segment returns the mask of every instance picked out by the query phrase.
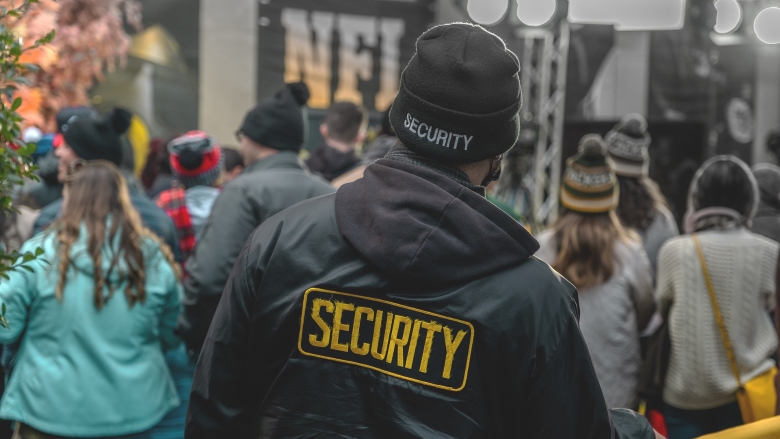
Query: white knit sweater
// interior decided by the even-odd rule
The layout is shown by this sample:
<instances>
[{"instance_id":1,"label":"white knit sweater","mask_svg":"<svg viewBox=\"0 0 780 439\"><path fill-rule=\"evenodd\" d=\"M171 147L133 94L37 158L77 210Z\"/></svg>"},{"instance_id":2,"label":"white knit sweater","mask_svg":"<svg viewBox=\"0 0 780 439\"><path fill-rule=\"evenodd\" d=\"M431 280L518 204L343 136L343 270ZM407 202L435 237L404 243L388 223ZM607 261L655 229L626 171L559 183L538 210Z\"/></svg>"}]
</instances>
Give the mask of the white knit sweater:
<instances>
[{"instance_id":1,"label":"white knit sweater","mask_svg":"<svg viewBox=\"0 0 780 439\"><path fill-rule=\"evenodd\" d=\"M692 410L714 408L734 401L737 383L732 373L716 323L698 256L691 237L687 235L672 239L663 246L660 253L656 297L661 306L672 301L669 321L672 350L663 396L665 402L675 407ZM735 353L743 382L747 381L771 368L774 364L770 357L776 349L778 341L769 313L774 307L775 273L777 268L779 244L741 228L722 231L706 231L699 234L700 240L719 304Z\"/></svg>"}]
</instances>

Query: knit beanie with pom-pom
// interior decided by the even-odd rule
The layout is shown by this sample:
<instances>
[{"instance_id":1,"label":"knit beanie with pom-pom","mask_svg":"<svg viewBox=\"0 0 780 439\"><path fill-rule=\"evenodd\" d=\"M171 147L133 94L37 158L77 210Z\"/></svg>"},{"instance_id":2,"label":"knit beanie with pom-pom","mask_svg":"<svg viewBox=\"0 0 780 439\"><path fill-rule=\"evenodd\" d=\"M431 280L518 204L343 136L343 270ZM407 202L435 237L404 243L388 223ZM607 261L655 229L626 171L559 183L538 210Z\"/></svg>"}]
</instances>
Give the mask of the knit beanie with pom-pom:
<instances>
[{"instance_id":1,"label":"knit beanie with pom-pom","mask_svg":"<svg viewBox=\"0 0 780 439\"><path fill-rule=\"evenodd\" d=\"M304 82L288 84L272 96L262 101L254 108L248 112L240 128L239 133L264 146L279 150L299 152L304 142L306 133L305 105L310 96L308 88Z\"/></svg>"},{"instance_id":2,"label":"knit beanie with pom-pom","mask_svg":"<svg viewBox=\"0 0 780 439\"><path fill-rule=\"evenodd\" d=\"M577 154L568 159L561 189L561 204L566 208L573 211L584 213L602 213L614 210L618 206L619 189L616 175L611 168L607 153L607 146L602 138L595 134L590 134L583 137L580 142Z\"/></svg>"},{"instance_id":3,"label":"knit beanie with pom-pom","mask_svg":"<svg viewBox=\"0 0 780 439\"><path fill-rule=\"evenodd\" d=\"M648 149L651 142L651 138L647 131L647 122L644 117L638 114L627 114L605 137L609 154L612 159L615 173L621 176L638 178L648 175L649 161Z\"/></svg>"},{"instance_id":4,"label":"knit beanie with pom-pom","mask_svg":"<svg viewBox=\"0 0 780 439\"><path fill-rule=\"evenodd\" d=\"M111 113L99 118L81 118L68 124L67 130L62 132L64 140L79 158L90 161L100 159L110 161L118 166L122 164L123 148L120 136L128 130L132 116L130 112L121 108L115 108Z\"/></svg>"},{"instance_id":5,"label":"knit beanie with pom-pom","mask_svg":"<svg viewBox=\"0 0 780 439\"><path fill-rule=\"evenodd\" d=\"M170 163L174 176L187 189L196 186L215 186L224 168L224 156L221 148L212 137L202 131L191 131L170 141L167 147L170 154Z\"/></svg>"}]
</instances>

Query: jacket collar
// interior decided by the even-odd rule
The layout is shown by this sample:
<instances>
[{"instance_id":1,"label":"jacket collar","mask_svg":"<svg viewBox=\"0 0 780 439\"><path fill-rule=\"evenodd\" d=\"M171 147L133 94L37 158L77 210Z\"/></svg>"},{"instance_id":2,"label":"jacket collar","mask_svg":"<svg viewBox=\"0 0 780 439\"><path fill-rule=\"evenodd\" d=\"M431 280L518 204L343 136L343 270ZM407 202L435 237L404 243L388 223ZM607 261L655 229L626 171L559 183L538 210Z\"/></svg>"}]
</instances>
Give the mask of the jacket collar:
<instances>
[{"instance_id":1,"label":"jacket collar","mask_svg":"<svg viewBox=\"0 0 780 439\"><path fill-rule=\"evenodd\" d=\"M411 150L401 143L396 143L386 155L384 159L394 160L411 164L422 167L446 177L484 197L485 195L485 188L471 182L468 176L462 171L456 167L433 160L418 154Z\"/></svg>"},{"instance_id":2,"label":"jacket collar","mask_svg":"<svg viewBox=\"0 0 780 439\"><path fill-rule=\"evenodd\" d=\"M247 166L244 172L246 174L252 173L263 170L284 168L289 169L304 169L302 167L297 153L290 151L279 151L279 152L270 156L252 163Z\"/></svg>"}]
</instances>

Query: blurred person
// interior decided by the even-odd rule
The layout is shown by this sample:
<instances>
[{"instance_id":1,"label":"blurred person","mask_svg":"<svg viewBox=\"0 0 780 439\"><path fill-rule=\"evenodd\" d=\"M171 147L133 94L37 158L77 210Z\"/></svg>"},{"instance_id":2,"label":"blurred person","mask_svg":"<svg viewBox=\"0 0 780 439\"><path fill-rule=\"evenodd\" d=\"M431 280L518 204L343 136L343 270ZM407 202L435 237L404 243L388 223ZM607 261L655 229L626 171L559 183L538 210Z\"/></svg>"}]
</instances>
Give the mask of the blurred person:
<instances>
[{"instance_id":1,"label":"blurred person","mask_svg":"<svg viewBox=\"0 0 780 439\"><path fill-rule=\"evenodd\" d=\"M376 127L378 135L370 144L366 146L361 162L358 166L334 179L332 183L335 188L338 188L344 184L354 181L362 177L367 166L384 157L398 141L389 119L390 108L383 113L381 123Z\"/></svg>"},{"instance_id":2,"label":"blurred person","mask_svg":"<svg viewBox=\"0 0 780 439\"><path fill-rule=\"evenodd\" d=\"M610 167L605 142L597 135L587 135L580 140L579 153L568 160L561 191L561 203L565 210L554 226L538 236L540 247L537 257L548 263L575 285L579 291L580 328L588 348L608 406L638 409L637 390L641 360L639 336L655 311L651 267L638 235L622 225L615 212L618 207L619 187L617 179Z\"/></svg>"},{"instance_id":3,"label":"blurred person","mask_svg":"<svg viewBox=\"0 0 780 439\"><path fill-rule=\"evenodd\" d=\"M173 138L167 140L160 138L154 138L150 144L150 152L145 165L141 178L146 192L149 197L153 199L157 197L162 192L171 188L174 177L170 165L170 158L167 149L167 145Z\"/></svg>"},{"instance_id":4,"label":"blurred person","mask_svg":"<svg viewBox=\"0 0 780 439\"><path fill-rule=\"evenodd\" d=\"M69 124L79 119L94 119L98 114L91 108L83 106L67 107L59 111L56 116L57 132L52 138L51 147L46 153L38 157L37 162L39 168L37 173L41 181L32 182L23 189L19 197L22 202L35 209L41 209L61 198L62 194L62 183L58 179L58 160L55 154L56 148L63 143L63 132L68 129ZM43 154L45 146L40 150Z\"/></svg>"},{"instance_id":5,"label":"blurred person","mask_svg":"<svg viewBox=\"0 0 780 439\"><path fill-rule=\"evenodd\" d=\"M759 206L752 220L750 231L780 243L780 167L767 163L755 165L751 170L756 180L759 191ZM776 288L775 309L773 318L778 336L780 338L780 316L777 312L777 306L780 302L780 289ZM780 395L780 377L776 377L776 387ZM776 411L780 416L780 400L779 398ZM779 354L774 358L780 358Z\"/></svg>"},{"instance_id":6,"label":"blurred person","mask_svg":"<svg viewBox=\"0 0 780 439\"><path fill-rule=\"evenodd\" d=\"M62 185L57 178L57 171L58 161L54 149L38 159L35 163L38 168L35 172L39 180L28 179L18 191L15 198L19 204L38 210L61 198L62 194Z\"/></svg>"},{"instance_id":7,"label":"blurred person","mask_svg":"<svg viewBox=\"0 0 780 439\"><path fill-rule=\"evenodd\" d=\"M780 167L770 164L760 164L753 167L752 171L757 183L759 191L759 205L755 215L752 220L751 231L780 243Z\"/></svg>"},{"instance_id":8,"label":"blurred person","mask_svg":"<svg viewBox=\"0 0 780 439\"><path fill-rule=\"evenodd\" d=\"M500 38L476 25L459 23L434 27L417 40L417 51L402 74L401 87L389 116L401 143L367 169L363 178L341 187L337 193L303 202L264 222L252 235L236 262L199 359L188 414L188 439L322 436L343 437L444 437L615 438L620 424L620 438L654 437L647 420L629 411L613 411L610 416L578 326L577 294L573 286L533 255L539 244L516 222L484 199L484 185L497 178L501 157L518 139L520 102L519 61Z\"/></svg>"},{"instance_id":9,"label":"blurred person","mask_svg":"<svg viewBox=\"0 0 780 439\"><path fill-rule=\"evenodd\" d=\"M170 216L177 229L182 257L184 261L190 256L220 191L224 165L224 151L207 132L191 131L170 141L166 148L170 159L170 167L174 175L171 189L162 192L156 200L157 205ZM152 439L183 439L187 407L195 363L189 358L185 345L179 348L166 352L166 360L177 387L178 394L182 404L167 415L151 432ZM186 265L183 269L186 277Z\"/></svg>"},{"instance_id":10,"label":"blurred person","mask_svg":"<svg viewBox=\"0 0 780 439\"><path fill-rule=\"evenodd\" d=\"M245 168L243 158L236 148L230 147L226 147L222 149L224 157L225 172L223 178L224 184L231 182L241 174Z\"/></svg>"},{"instance_id":11,"label":"blurred person","mask_svg":"<svg viewBox=\"0 0 780 439\"><path fill-rule=\"evenodd\" d=\"M742 383L772 369L774 362L771 358L778 345L775 329L768 312L774 308L779 244L746 230L759 204L758 188L755 179L745 163L733 156L717 156L705 162L696 173L690 187L685 225L685 231L698 237L717 300L737 362ZM736 401L737 382L733 374L715 318L712 305L693 237L686 235L669 240L660 250L656 298L661 308L671 307L669 314L669 330L671 350L663 394L665 416L670 439L688 439L743 424L739 406Z\"/></svg>"},{"instance_id":12,"label":"blurred person","mask_svg":"<svg viewBox=\"0 0 780 439\"><path fill-rule=\"evenodd\" d=\"M65 182L70 164L78 160L105 160L121 167L123 145L120 136L129 126L132 115L124 109L116 108L111 113L99 118L79 118L68 123L67 129L64 129L61 141L54 152L58 159L57 176L59 182ZM130 199L134 207L138 211L145 226L158 235L174 252L178 260L180 260L176 230L170 218L141 192L130 190ZM62 205L61 198L43 208L34 226L34 234L42 231L59 217Z\"/></svg>"},{"instance_id":13,"label":"blurred person","mask_svg":"<svg viewBox=\"0 0 780 439\"><path fill-rule=\"evenodd\" d=\"M620 200L616 212L623 225L637 232L640 236L655 273L657 266L658 251L667 240L679 234L676 221L669 208L667 201L661 192L656 182L649 178L649 165L650 159L648 151L652 139L647 131L647 123L643 116L636 114L628 114L605 136L609 152L620 187Z\"/></svg>"},{"instance_id":14,"label":"blurred person","mask_svg":"<svg viewBox=\"0 0 780 439\"><path fill-rule=\"evenodd\" d=\"M18 251L22 246L32 235L34 222L37 218L39 211L23 205L14 205L15 211L10 211L0 210L0 241L1 249L5 252Z\"/></svg>"},{"instance_id":15,"label":"blurred person","mask_svg":"<svg viewBox=\"0 0 780 439\"><path fill-rule=\"evenodd\" d=\"M211 136L201 131L191 131L172 140L168 145L171 168L174 174L174 187L161 193L156 199L157 205L166 212L173 221L177 229L181 254L184 261L190 256L210 214L213 205L220 192L224 167L224 157L222 149Z\"/></svg>"},{"instance_id":16,"label":"blurred person","mask_svg":"<svg viewBox=\"0 0 780 439\"><path fill-rule=\"evenodd\" d=\"M315 149L305 163L310 171L317 174L330 181L351 170L360 164L360 159L356 154L356 148L365 138L368 119L367 111L362 107L349 102L335 102L327 111L324 122L320 126L320 132L323 138L323 143Z\"/></svg>"},{"instance_id":17,"label":"blurred person","mask_svg":"<svg viewBox=\"0 0 780 439\"><path fill-rule=\"evenodd\" d=\"M529 231L532 231L531 226L532 222L527 218L514 206L496 195L497 189L497 181L493 181L487 185L485 191L487 200L507 214ZM503 161L502 166L503 168L504 162Z\"/></svg>"},{"instance_id":18,"label":"blurred person","mask_svg":"<svg viewBox=\"0 0 780 439\"><path fill-rule=\"evenodd\" d=\"M134 173L135 165L137 158L135 157L136 151L129 138L126 133L119 136L122 146L122 162L119 166L128 186L128 190L132 193L145 193L145 188L139 179Z\"/></svg>"},{"instance_id":19,"label":"blurred person","mask_svg":"<svg viewBox=\"0 0 780 439\"><path fill-rule=\"evenodd\" d=\"M180 288L178 268L168 247L142 225L138 213L132 206L125 181L115 164L100 160L89 162L74 160L68 166L65 181L63 213L49 229L28 241L21 251L34 252L39 248L44 252L29 264L33 271L17 270L8 273L10 278L0 284L0 296L10 327L0 331L0 342L7 343L22 338L16 366L0 403L0 418L18 421L15 438L24 439L75 437L89 437L145 439L151 437L146 432L179 403L162 351L180 343L173 331L180 308Z\"/></svg>"},{"instance_id":20,"label":"blurred person","mask_svg":"<svg viewBox=\"0 0 780 439\"><path fill-rule=\"evenodd\" d=\"M769 153L765 155L765 159L774 164L780 164L780 132L776 130L773 130L766 134L765 143L765 151Z\"/></svg>"},{"instance_id":21,"label":"blurred person","mask_svg":"<svg viewBox=\"0 0 780 439\"><path fill-rule=\"evenodd\" d=\"M298 157L305 135L302 108L308 100L309 92L305 84L296 83L287 85L272 96L262 101L247 114L237 134L240 141L240 148L246 167L242 174L225 187L215 201L210 215L192 255L186 262L188 276L185 280L185 301L184 311L176 330L186 342L192 357L197 357L234 264L247 239L255 228L277 213L301 201L333 192L333 188L321 179L311 175L305 171Z\"/></svg>"},{"instance_id":22,"label":"blurred person","mask_svg":"<svg viewBox=\"0 0 780 439\"><path fill-rule=\"evenodd\" d=\"M380 124L377 127L377 136L366 148L361 160L363 165L369 165L379 159L383 158L398 141L394 130L390 121L390 107L383 114Z\"/></svg>"}]
</instances>

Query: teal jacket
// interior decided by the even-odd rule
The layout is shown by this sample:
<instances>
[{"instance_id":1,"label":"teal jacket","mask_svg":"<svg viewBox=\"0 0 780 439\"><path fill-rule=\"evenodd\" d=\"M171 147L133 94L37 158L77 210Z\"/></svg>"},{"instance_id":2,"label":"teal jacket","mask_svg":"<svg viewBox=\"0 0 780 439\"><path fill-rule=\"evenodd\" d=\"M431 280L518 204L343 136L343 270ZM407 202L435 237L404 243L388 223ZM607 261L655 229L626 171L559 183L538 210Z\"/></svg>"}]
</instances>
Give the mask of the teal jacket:
<instances>
[{"instance_id":1,"label":"teal jacket","mask_svg":"<svg viewBox=\"0 0 780 439\"><path fill-rule=\"evenodd\" d=\"M0 418L20 421L46 433L79 437L124 435L144 431L156 425L168 411L180 404L177 393L165 361L163 350L175 347L179 342L173 331L180 308L180 286L171 267L156 244L150 240L144 242L144 261L146 276L146 301L129 308L124 293L124 268L120 263L109 278L117 287L113 297L98 311L94 305L94 265L86 250L86 228L71 249L71 264L61 302L55 298L58 276L59 252L56 236L49 232L38 234L25 244L22 251L33 251L40 246L45 253L29 265L35 271L18 270L10 273L10 280L0 280L0 300L6 307L10 329L0 328L0 343L9 343L23 336L16 365L0 402ZM102 259L106 273L112 253L106 244Z\"/></svg>"}]
</instances>

